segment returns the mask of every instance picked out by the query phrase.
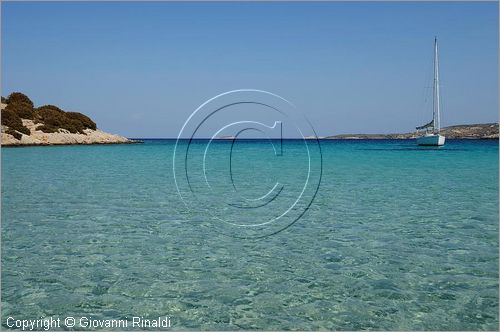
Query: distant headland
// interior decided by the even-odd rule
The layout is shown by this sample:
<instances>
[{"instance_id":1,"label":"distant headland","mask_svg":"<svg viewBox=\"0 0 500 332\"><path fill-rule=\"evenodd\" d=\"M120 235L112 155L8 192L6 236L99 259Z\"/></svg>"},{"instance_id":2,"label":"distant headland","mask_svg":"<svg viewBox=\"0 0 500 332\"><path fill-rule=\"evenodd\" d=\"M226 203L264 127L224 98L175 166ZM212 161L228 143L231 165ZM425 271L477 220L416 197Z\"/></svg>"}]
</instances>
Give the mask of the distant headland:
<instances>
[{"instance_id":1,"label":"distant headland","mask_svg":"<svg viewBox=\"0 0 500 332\"><path fill-rule=\"evenodd\" d=\"M499 139L499 123L487 123L485 124L475 124L457 125L441 128L440 133L448 139ZM332 136L320 137L322 139L414 139L417 133L413 132L414 133L386 134L341 134Z\"/></svg>"},{"instance_id":2,"label":"distant headland","mask_svg":"<svg viewBox=\"0 0 500 332\"><path fill-rule=\"evenodd\" d=\"M28 96L19 92L15 92L10 94L7 98L1 97L1 146L51 145L92 144L117 144L136 143L137 141L130 140L122 136L107 133L97 128L96 123L87 116L81 113L75 112L67 112L54 105L46 105L35 108L33 103Z\"/></svg>"}]
</instances>

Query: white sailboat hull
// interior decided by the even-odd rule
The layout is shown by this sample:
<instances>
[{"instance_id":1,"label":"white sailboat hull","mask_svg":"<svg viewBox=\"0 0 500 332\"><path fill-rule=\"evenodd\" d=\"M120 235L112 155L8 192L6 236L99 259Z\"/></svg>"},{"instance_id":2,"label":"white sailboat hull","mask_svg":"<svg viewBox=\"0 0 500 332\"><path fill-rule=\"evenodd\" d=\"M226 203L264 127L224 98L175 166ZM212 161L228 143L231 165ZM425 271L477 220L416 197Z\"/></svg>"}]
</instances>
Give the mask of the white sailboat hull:
<instances>
[{"instance_id":1,"label":"white sailboat hull","mask_svg":"<svg viewBox=\"0 0 500 332\"><path fill-rule=\"evenodd\" d=\"M445 137L440 135L439 136L440 128L440 104L439 81L439 73L438 50L437 38L435 38L434 43L434 74L433 97L433 116L432 121L422 126L416 127L417 132L420 130L425 130L424 135L417 137L416 140L417 144L423 146L441 146L445 144Z\"/></svg>"},{"instance_id":2,"label":"white sailboat hull","mask_svg":"<svg viewBox=\"0 0 500 332\"><path fill-rule=\"evenodd\" d=\"M420 136L422 137L417 137L417 144L423 146L441 146L445 144L445 137L437 134L429 134L431 135Z\"/></svg>"}]
</instances>

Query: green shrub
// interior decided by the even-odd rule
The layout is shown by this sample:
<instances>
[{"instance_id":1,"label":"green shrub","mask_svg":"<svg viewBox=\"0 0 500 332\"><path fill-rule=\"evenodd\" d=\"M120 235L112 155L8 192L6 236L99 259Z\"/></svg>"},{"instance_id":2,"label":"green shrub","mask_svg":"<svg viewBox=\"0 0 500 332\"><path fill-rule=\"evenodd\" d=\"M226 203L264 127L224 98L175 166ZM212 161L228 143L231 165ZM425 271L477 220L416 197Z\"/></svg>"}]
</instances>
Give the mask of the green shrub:
<instances>
[{"instance_id":1,"label":"green shrub","mask_svg":"<svg viewBox=\"0 0 500 332\"><path fill-rule=\"evenodd\" d=\"M21 119L16 113L11 110L10 110L5 109L1 111L1 124L7 126L11 128L14 128L19 127L23 125Z\"/></svg>"},{"instance_id":2,"label":"green shrub","mask_svg":"<svg viewBox=\"0 0 500 332\"><path fill-rule=\"evenodd\" d=\"M53 132L57 132L58 129L64 127L66 120L65 112L55 106L51 105L46 105L41 107L40 107L35 110L36 114L35 115L36 119L45 124L37 129L41 130L41 131L50 133Z\"/></svg>"},{"instance_id":3,"label":"green shrub","mask_svg":"<svg viewBox=\"0 0 500 332\"><path fill-rule=\"evenodd\" d=\"M32 101L27 96L22 93L18 92L12 92L7 98L7 103L9 104L13 102L15 102L26 103L30 105L33 110L34 105Z\"/></svg>"},{"instance_id":4,"label":"green shrub","mask_svg":"<svg viewBox=\"0 0 500 332\"><path fill-rule=\"evenodd\" d=\"M35 115L35 122L54 121L58 121L55 119L62 119L62 116L63 118L65 112L56 106L52 105L45 105L34 109Z\"/></svg>"},{"instance_id":5,"label":"green shrub","mask_svg":"<svg viewBox=\"0 0 500 332\"><path fill-rule=\"evenodd\" d=\"M65 114L69 117L78 121L82 124L85 129L89 129L96 130L96 123L93 121L87 116L81 113L77 112L68 112Z\"/></svg>"},{"instance_id":6,"label":"green shrub","mask_svg":"<svg viewBox=\"0 0 500 332\"><path fill-rule=\"evenodd\" d=\"M5 97L1 96L1 103L6 104L8 103L7 99Z\"/></svg>"},{"instance_id":7,"label":"green shrub","mask_svg":"<svg viewBox=\"0 0 500 332\"><path fill-rule=\"evenodd\" d=\"M59 126L64 122L65 115L63 111L57 107L52 105L45 105L35 109L35 117L39 122L43 122L48 125Z\"/></svg>"},{"instance_id":8,"label":"green shrub","mask_svg":"<svg viewBox=\"0 0 500 332\"><path fill-rule=\"evenodd\" d=\"M27 135L30 135L30 130L26 127L23 124L21 119L16 112L15 112L11 110L5 109L1 111L1 124L6 126L8 127L12 130L18 131Z\"/></svg>"},{"instance_id":9,"label":"green shrub","mask_svg":"<svg viewBox=\"0 0 500 332\"><path fill-rule=\"evenodd\" d=\"M33 119L34 117L34 113L33 108L29 103L17 101L11 101L13 102L9 102L6 108L6 109L14 111L20 118L27 119Z\"/></svg>"},{"instance_id":10,"label":"green shrub","mask_svg":"<svg viewBox=\"0 0 500 332\"><path fill-rule=\"evenodd\" d=\"M31 133L30 129L24 126L17 128L16 130L26 135L30 135Z\"/></svg>"},{"instance_id":11,"label":"green shrub","mask_svg":"<svg viewBox=\"0 0 500 332\"><path fill-rule=\"evenodd\" d=\"M6 99L2 97L2 101L8 104L6 108L2 111L2 123L15 131L30 134L29 129L23 126L21 119L30 119L42 124L37 129L47 133L51 133L58 132L60 128L67 130L71 133L84 133L85 129L89 129L96 130L96 124L88 117L81 113L75 112L66 112L54 105L45 105L34 109L32 101L25 95L19 92L13 92Z\"/></svg>"},{"instance_id":12,"label":"green shrub","mask_svg":"<svg viewBox=\"0 0 500 332\"><path fill-rule=\"evenodd\" d=\"M22 138L22 134L9 128L6 132L6 133L11 135L15 138L19 140Z\"/></svg>"},{"instance_id":13,"label":"green shrub","mask_svg":"<svg viewBox=\"0 0 500 332\"><path fill-rule=\"evenodd\" d=\"M68 130L72 133L84 133L85 128L81 122L75 119L68 118L67 123L65 126L67 130Z\"/></svg>"},{"instance_id":14,"label":"green shrub","mask_svg":"<svg viewBox=\"0 0 500 332\"><path fill-rule=\"evenodd\" d=\"M95 130L97 125L88 117L78 112L65 112L56 106L52 105L46 105L35 109L35 118L37 122L42 122L44 125L38 128L40 130L44 132L56 132L59 128L67 130L72 133L84 133L84 130L88 128Z\"/></svg>"},{"instance_id":15,"label":"green shrub","mask_svg":"<svg viewBox=\"0 0 500 332\"><path fill-rule=\"evenodd\" d=\"M58 132L59 128L52 126L47 125L44 125L37 127L37 130L39 130L46 133L51 133Z\"/></svg>"},{"instance_id":16,"label":"green shrub","mask_svg":"<svg viewBox=\"0 0 500 332\"><path fill-rule=\"evenodd\" d=\"M56 111L62 113L66 113L63 110L58 107L54 105L50 105L50 104L48 105L44 105L37 108L37 110L47 110L45 109Z\"/></svg>"}]
</instances>

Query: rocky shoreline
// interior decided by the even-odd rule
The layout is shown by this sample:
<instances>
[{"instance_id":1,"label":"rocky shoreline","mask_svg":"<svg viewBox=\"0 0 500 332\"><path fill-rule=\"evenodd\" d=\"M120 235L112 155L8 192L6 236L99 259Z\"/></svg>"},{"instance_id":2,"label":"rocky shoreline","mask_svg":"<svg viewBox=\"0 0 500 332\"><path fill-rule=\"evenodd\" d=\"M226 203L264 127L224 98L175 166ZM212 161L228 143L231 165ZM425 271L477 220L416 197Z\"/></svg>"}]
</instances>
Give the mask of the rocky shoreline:
<instances>
[{"instance_id":1,"label":"rocky shoreline","mask_svg":"<svg viewBox=\"0 0 500 332\"><path fill-rule=\"evenodd\" d=\"M131 140L122 136L108 133L98 129L93 121L82 113L66 112L53 105L46 105L35 109L28 97L20 93L13 93L7 98L2 97L1 110L2 121L1 130L1 137L0 146L6 147L65 145L121 144L125 144L142 143L142 141Z\"/></svg>"},{"instance_id":2,"label":"rocky shoreline","mask_svg":"<svg viewBox=\"0 0 500 332\"><path fill-rule=\"evenodd\" d=\"M23 119L22 121L24 126L30 130L30 135L23 134L20 140L11 135L6 133L7 129L7 126L2 126L1 139L1 147L35 146L60 145L82 145L105 144L128 144L137 143L140 141L133 141L121 136L107 133L98 129L94 130L85 128L84 133L71 133L65 129L61 129L57 132L53 133L44 133L36 128L40 125L35 123L31 120Z\"/></svg>"}]
</instances>

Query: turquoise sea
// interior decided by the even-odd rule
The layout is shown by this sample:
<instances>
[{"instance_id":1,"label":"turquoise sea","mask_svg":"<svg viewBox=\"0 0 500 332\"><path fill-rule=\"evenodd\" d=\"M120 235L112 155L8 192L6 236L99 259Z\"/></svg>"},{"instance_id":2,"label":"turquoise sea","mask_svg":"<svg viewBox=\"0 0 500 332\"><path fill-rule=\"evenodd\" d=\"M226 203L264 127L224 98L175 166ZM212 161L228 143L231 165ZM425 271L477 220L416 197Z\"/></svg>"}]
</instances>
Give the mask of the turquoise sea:
<instances>
[{"instance_id":1,"label":"turquoise sea","mask_svg":"<svg viewBox=\"0 0 500 332\"><path fill-rule=\"evenodd\" d=\"M443 148L419 148L411 141L321 141L322 165L321 183L312 204L296 222L281 232L260 238L242 238L231 235L232 224L211 228L213 211L224 215L227 211L221 201L237 192L248 198L262 196L278 181L285 198L294 197L300 190L308 163L304 156L303 141L283 141L283 156L276 157L268 141L246 141L235 144L231 163L233 182L228 182L228 142L213 142L209 150L206 170L212 185L211 190L198 192L194 210L187 208L177 191L172 170L175 140L146 140L144 144L126 145L2 148L1 190L2 194L1 301L2 326L6 328L6 318L35 319L42 317L86 316L95 319L130 319L133 315L152 319L169 315L173 329L359 330L364 329L403 330L498 330L499 326L499 214L498 141L449 140ZM271 211L252 208L227 216L245 224L264 218ZM193 180L201 178L200 168L189 170ZM276 198L274 211L286 207ZM192 152L203 152L203 144L193 146ZM295 209L307 209L307 202L300 201ZM198 181L193 187L204 185Z\"/></svg>"}]
</instances>

